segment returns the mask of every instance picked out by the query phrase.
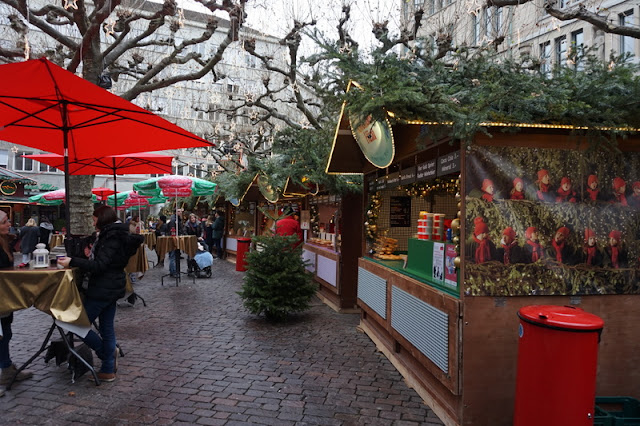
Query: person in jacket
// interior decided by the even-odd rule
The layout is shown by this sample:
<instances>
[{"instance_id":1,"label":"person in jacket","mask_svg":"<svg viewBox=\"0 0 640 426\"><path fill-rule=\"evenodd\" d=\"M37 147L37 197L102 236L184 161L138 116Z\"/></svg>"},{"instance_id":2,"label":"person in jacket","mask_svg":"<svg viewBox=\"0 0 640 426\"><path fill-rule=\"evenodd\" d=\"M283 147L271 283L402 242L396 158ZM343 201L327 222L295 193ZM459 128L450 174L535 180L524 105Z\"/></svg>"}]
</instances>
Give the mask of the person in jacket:
<instances>
[{"instance_id":1,"label":"person in jacket","mask_svg":"<svg viewBox=\"0 0 640 426\"><path fill-rule=\"evenodd\" d=\"M20 233L22 261L21 267L24 267L28 264L30 255L35 249L39 241L40 237L40 232L35 220L36 219L30 218L27 222L25 226L21 228Z\"/></svg>"},{"instance_id":2,"label":"person in jacket","mask_svg":"<svg viewBox=\"0 0 640 426\"><path fill-rule=\"evenodd\" d=\"M165 215L160 215L158 221L155 226L155 231L156 237L165 236L169 235L169 232L167 223L167 219ZM158 266L164 267L164 258L160 259L158 256ZM158 248L156 245L155 251L156 249L156 255L158 252Z\"/></svg>"},{"instance_id":3,"label":"person in jacket","mask_svg":"<svg viewBox=\"0 0 640 426\"><path fill-rule=\"evenodd\" d=\"M116 213L111 207L104 205L94 211L93 219L97 232L97 238L91 249L88 260L78 257L64 257L59 259L58 263L65 267L78 267L83 270L90 273L84 304L88 319L92 323L99 318L100 335L92 330L82 340L90 347L103 362L97 377L102 381L110 382L116 379L117 362L116 339L114 325L116 309L116 301L125 296L125 290L126 278L124 270L131 256L135 254L144 237L130 233L127 224L116 223L118 219Z\"/></svg>"},{"instance_id":4,"label":"person in jacket","mask_svg":"<svg viewBox=\"0 0 640 426\"><path fill-rule=\"evenodd\" d=\"M303 241L304 237L299 223L292 209L288 208L284 210L285 217L277 221L276 226L276 235L284 236L295 235L298 237L298 240L294 246L294 247L298 247Z\"/></svg>"},{"instance_id":5,"label":"person in jacket","mask_svg":"<svg viewBox=\"0 0 640 426\"><path fill-rule=\"evenodd\" d=\"M176 214L172 215L168 225L168 235L184 235L183 223L182 218L183 209L177 209ZM180 251L176 250L172 250L168 253L169 257L169 269L171 277L177 277L177 264L176 262L180 260L176 253Z\"/></svg>"},{"instance_id":6,"label":"person in jacket","mask_svg":"<svg viewBox=\"0 0 640 426\"><path fill-rule=\"evenodd\" d=\"M207 220L203 219L202 225L203 229L203 237L209 252L212 252L213 248L213 230L214 216L210 215L205 219Z\"/></svg>"},{"instance_id":7,"label":"person in jacket","mask_svg":"<svg viewBox=\"0 0 640 426\"><path fill-rule=\"evenodd\" d=\"M50 242L51 234L53 233L54 229L53 225L51 224L49 220L46 216L42 215L40 219L40 225L39 234L40 232L39 241L40 243L44 243L48 251L50 249L49 242Z\"/></svg>"},{"instance_id":8,"label":"person in jacket","mask_svg":"<svg viewBox=\"0 0 640 426\"><path fill-rule=\"evenodd\" d=\"M133 234L140 234L140 221L139 216L135 215L137 216L133 216L128 225L129 227L129 232Z\"/></svg>"},{"instance_id":9,"label":"person in jacket","mask_svg":"<svg viewBox=\"0 0 640 426\"><path fill-rule=\"evenodd\" d=\"M222 243L224 235L224 231L225 225L223 212L219 211L215 211L215 219L212 226L212 238L213 244L216 249L216 258L224 258L224 253Z\"/></svg>"},{"instance_id":10,"label":"person in jacket","mask_svg":"<svg viewBox=\"0 0 640 426\"><path fill-rule=\"evenodd\" d=\"M0 386L7 386L16 376L17 368L11 359L10 355L9 344L12 337L12 330L11 325L13 321L13 313L4 316L0 319L3 335L2 339L0 339L0 366L1 370L0 377ZM6 212L0 210L0 268L8 268L13 267L13 252L10 247L10 240L9 233L10 223ZM15 378L16 382L31 378L33 374L30 372L22 371ZM4 389L0 389L0 396L4 395Z\"/></svg>"},{"instance_id":11,"label":"person in jacket","mask_svg":"<svg viewBox=\"0 0 640 426\"><path fill-rule=\"evenodd\" d=\"M191 235L195 236L198 241L203 241L202 234L203 234L202 229L202 225L195 214L193 213L189 214L189 219L185 225L185 235ZM188 262L187 261L188 267L188 273L192 273L191 266L192 262ZM192 258L188 257L188 261Z\"/></svg>"}]
</instances>

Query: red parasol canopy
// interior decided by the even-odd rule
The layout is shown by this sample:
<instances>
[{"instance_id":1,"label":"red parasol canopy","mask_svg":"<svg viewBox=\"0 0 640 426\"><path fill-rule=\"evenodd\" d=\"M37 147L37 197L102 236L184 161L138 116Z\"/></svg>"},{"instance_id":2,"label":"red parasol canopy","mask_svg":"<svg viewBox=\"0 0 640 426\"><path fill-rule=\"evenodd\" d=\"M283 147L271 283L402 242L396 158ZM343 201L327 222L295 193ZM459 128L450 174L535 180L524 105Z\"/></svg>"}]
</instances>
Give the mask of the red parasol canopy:
<instances>
[{"instance_id":1,"label":"red parasol canopy","mask_svg":"<svg viewBox=\"0 0 640 426\"><path fill-rule=\"evenodd\" d=\"M109 195L111 195L115 194L115 191L111 189L102 187L98 187L96 188L92 188L92 193L96 195L98 199L98 200L102 201L106 199Z\"/></svg>"},{"instance_id":2,"label":"red parasol canopy","mask_svg":"<svg viewBox=\"0 0 640 426\"><path fill-rule=\"evenodd\" d=\"M204 146L213 146L213 144L171 123L164 119L69 72L43 58L23 62L0 65L0 139L65 156L65 162L149 150ZM65 188L69 187L68 173L65 173ZM64 170L70 169L67 162ZM69 222L67 232L71 232Z\"/></svg>"},{"instance_id":3,"label":"red parasol canopy","mask_svg":"<svg viewBox=\"0 0 640 426\"><path fill-rule=\"evenodd\" d=\"M83 159L70 160L68 170L70 175L82 175L115 174L119 175L130 174L172 174L172 166L173 156L151 153L133 153L129 154L113 155ZM32 159L56 168L65 172L64 156L57 154L33 154L29 155L23 155L23 157Z\"/></svg>"}]
</instances>

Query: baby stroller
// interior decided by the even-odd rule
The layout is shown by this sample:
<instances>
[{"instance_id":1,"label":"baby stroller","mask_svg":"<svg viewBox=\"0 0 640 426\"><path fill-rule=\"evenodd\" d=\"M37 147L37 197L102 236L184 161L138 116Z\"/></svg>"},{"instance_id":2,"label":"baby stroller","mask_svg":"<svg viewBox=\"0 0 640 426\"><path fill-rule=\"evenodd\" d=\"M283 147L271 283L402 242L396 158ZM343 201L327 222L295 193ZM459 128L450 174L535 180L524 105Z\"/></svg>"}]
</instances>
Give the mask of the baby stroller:
<instances>
[{"instance_id":1,"label":"baby stroller","mask_svg":"<svg viewBox=\"0 0 640 426\"><path fill-rule=\"evenodd\" d=\"M213 263L213 256L207 250L206 244L199 242L197 246L197 251L193 259L188 259L187 263L188 267L188 272L189 276L194 276L198 278L208 278L212 276L212 272L211 267Z\"/></svg>"}]
</instances>

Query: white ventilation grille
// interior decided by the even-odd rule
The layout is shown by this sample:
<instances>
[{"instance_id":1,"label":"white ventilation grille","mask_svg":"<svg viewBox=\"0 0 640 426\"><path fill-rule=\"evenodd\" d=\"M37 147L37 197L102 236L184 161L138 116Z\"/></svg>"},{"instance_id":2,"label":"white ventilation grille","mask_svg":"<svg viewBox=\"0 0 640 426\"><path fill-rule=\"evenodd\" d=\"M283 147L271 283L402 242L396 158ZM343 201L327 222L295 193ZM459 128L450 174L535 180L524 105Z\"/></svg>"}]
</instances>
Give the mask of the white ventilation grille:
<instances>
[{"instance_id":1,"label":"white ventilation grille","mask_svg":"<svg viewBox=\"0 0 640 426\"><path fill-rule=\"evenodd\" d=\"M386 280L360 267L358 269L358 298L377 313L386 320Z\"/></svg>"},{"instance_id":2,"label":"white ventilation grille","mask_svg":"<svg viewBox=\"0 0 640 426\"><path fill-rule=\"evenodd\" d=\"M423 301L392 285L391 308L391 325L397 331L444 372L448 374L448 317L446 313L437 309Z\"/></svg>"}]
</instances>

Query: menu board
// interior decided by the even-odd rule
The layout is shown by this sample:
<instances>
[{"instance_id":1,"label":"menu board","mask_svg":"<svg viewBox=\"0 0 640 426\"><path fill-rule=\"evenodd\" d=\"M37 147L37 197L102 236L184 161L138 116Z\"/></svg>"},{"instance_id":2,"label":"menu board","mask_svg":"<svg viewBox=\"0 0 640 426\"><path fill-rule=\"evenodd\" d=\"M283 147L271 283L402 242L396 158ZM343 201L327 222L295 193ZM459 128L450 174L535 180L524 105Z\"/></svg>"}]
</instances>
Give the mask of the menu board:
<instances>
[{"instance_id":1,"label":"menu board","mask_svg":"<svg viewBox=\"0 0 640 426\"><path fill-rule=\"evenodd\" d=\"M442 176L461 171L460 170L460 154L457 150L453 152L439 157L437 163L437 175Z\"/></svg>"},{"instance_id":2,"label":"menu board","mask_svg":"<svg viewBox=\"0 0 640 426\"><path fill-rule=\"evenodd\" d=\"M388 175L387 176L387 187L392 187L399 186L400 184L400 174L399 172L395 172Z\"/></svg>"},{"instance_id":3,"label":"menu board","mask_svg":"<svg viewBox=\"0 0 640 426\"><path fill-rule=\"evenodd\" d=\"M410 219L411 207L411 197L407 196L391 196L390 199L390 227L410 227L411 225Z\"/></svg>"},{"instance_id":4,"label":"menu board","mask_svg":"<svg viewBox=\"0 0 640 426\"><path fill-rule=\"evenodd\" d=\"M386 189L387 185L386 176L382 176L384 177L379 177L376 181L376 191L380 191Z\"/></svg>"},{"instance_id":5,"label":"menu board","mask_svg":"<svg viewBox=\"0 0 640 426\"><path fill-rule=\"evenodd\" d=\"M417 182L432 179L436 177L437 169L437 162L435 158L426 162L417 165L416 180Z\"/></svg>"},{"instance_id":6,"label":"menu board","mask_svg":"<svg viewBox=\"0 0 640 426\"><path fill-rule=\"evenodd\" d=\"M400 173L400 184L403 185L414 183L416 179L416 166L412 166L405 169L403 169Z\"/></svg>"}]
</instances>

